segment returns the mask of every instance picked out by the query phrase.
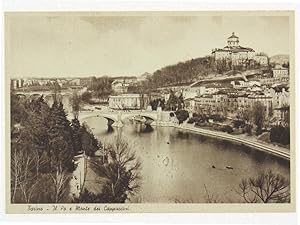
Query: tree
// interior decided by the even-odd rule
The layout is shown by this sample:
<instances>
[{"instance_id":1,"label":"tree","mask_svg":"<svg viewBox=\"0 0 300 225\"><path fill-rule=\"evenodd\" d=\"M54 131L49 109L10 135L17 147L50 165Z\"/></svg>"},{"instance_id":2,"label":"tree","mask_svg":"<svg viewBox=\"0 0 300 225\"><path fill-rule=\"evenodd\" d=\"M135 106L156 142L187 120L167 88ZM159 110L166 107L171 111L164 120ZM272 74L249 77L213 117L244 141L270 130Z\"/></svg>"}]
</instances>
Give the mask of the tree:
<instances>
[{"instance_id":1,"label":"tree","mask_svg":"<svg viewBox=\"0 0 300 225\"><path fill-rule=\"evenodd\" d=\"M79 120L76 118L74 118L71 122L72 133L72 137L74 150L74 154L76 155L83 150L82 147L82 129Z\"/></svg>"},{"instance_id":2,"label":"tree","mask_svg":"<svg viewBox=\"0 0 300 225\"><path fill-rule=\"evenodd\" d=\"M206 185L204 184L205 191L206 195L205 197L206 199L206 203L219 203L221 202L218 195L212 193L211 195L207 189Z\"/></svg>"},{"instance_id":3,"label":"tree","mask_svg":"<svg viewBox=\"0 0 300 225\"><path fill-rule=\"evenodd\" d=\"M92 90L95 96L95 97L105 99L112 93L112 85L111 85L113 80L109 77L106 76L98 78L94 77L92 78L90 86L89 85L88 90Z\"/></svg>"},{"instance_id":4,"label":"tree","mask_svg":"<svg viewBox=\"0 0 300 225\"><path fill-rule=\"evenodd\" d=\"M262 128L264 124L266 111L265 112L265 108L263 104L259 102L255 102L253 106L253 110L252 114L254 123L256 126L256 135L260 135L262 132Z\"/></svg>"},{"instance_id":5,"label":"tree","mask_svg":"<svg viewBox=\"0 0 300 225\"><path fill-rule=\"evenodd\" d=\"M81 98L78 94L78 93L74 91L72 95L71 101L72 103L72 109L74 117L74 118L78 118L78 115L80 110Z\"/></svg>"},{"instance_id":6,"label":"tree","mask_svg":"<svg viewBox=\"0 0 300 225\"><path fill-rule=\"evenodd\" d=\"M239 115L239 118L245 121L246 124L250 123L250 122L252 118L252 114L250 110L246 109L245 109L241 111Z\"/></svg>"},{"instance_id":7,"label":"tree","mask_svg":"<svg viewBox=\"0 0 300 225\"><path fill-rule=\"evenodd\" d=\"M252 129L253 129L252 125L248 124L244 126L246 127L243 128L243 132L249 134L247 135L252 135Z\"/></svg>"},{"instance_id":8,"label":"tree","mask_svg":"<svg viewBox=\"0 0 300 225\"><path fill-rule=\"evenodd\" d=\"M282 115L281 116L283 119L283 126L288 127L290 126L290 107L288 105L284 105L280 110Z\"/></svg>"},{"instance_id":9,"label":"tree","mask_svg":"<svg viewBox=\"0 0 300 225\"><path fill-rule=\"evenodd\" d=\"M34 160L28 152L24 149L22 145L16 143L12 146L11 165L11 189L12 187L11 196L11 200L13 203L18 202L22 202L29 203L31 199L32 194L34 190L34 182L37 178L31 172L33 168L33 164Z\"/></svg>"},{"instance_id":10,"label":"tree","mask_svg":"<svg viewBox=\"0 0 300 225\"><path fill-rule=\"evenodd\" d=\"M171 89L170 91L170 95L168 101L167 100L166 106L167 110L173 110L171 111L177 110L178 106L178 99L175 94Z\"/></svg>"},{"instance_id":11,"label":"tree","mask_svg":"<svg viewBox=\"0 0 300 225\"><path fill-rule=\"evenodd\" d=\"M286 145L290 144L290 128L288 127L278 126L274 126L276 127L272 127L270 131L270 141L273 142L280 143L284 145Z\"/></svg>"},{"instance_id":12,"label":"tree","mask_svg":"<svg viewBox=\"0 0 300 225\"><path fill-rule=\"evenodd\" d=\"M94 156L96 151L101 147L101 143L99 142L98 141L90 130L87 126L88 125L83 124L81 128L80 135L81 148L85 153L88 156Z\"/></svg>"},{"instance_id":13,"label":"tree","mask_svg":"<svg viewBox=\"0 0 300 225\"><path fill-rule=\"evenodd\" d=\"M72 129L64 111L62 103L55 100L51 108L51 112L49 120L49 141L50 149L49 153L50 161L50 171L56 170L57 166L61 163L64 169L73 170L73 165L72 161L74 154L74 150L72 140Z\"/></svg>"},{"instance_id":14,"label":"tree","mask_svg":"<svg viewBox=\"0 0 300 225\"><path fill-rule=\"evenodd\" d=\"M109 153L109 162L104 165L98 163L94 163L95 169L98 173L105 177L107 180L98 199L99 201L109 203L123 203L127 200L139 190L140 184L139 185L140 177L140 173L141 163L136 157L135 153L131 149L126 141L120 138L119 138L113 143L109 144L107 149Z\"/></svg>"},{"instance_id":15,"label":"tree","mask_svg":"<svg viewBox=\"0 0 300 225\"><path fill-rule=\"evenodd\" d=\"M91 92L87 91L83 93L81 97L82 101L88 103L90 103L92 96Z\"/></svg>"},{"instance_id":16,"label":"tree","mask_svg":"<svg viewBox=\"0 0 300 225\"><path fill-rule=\"evenodd\" d=\"M72 129L64 111L62 103L57 101L58 95L54 93L55 99L51 108L45 103L43 95L32 99L13 97L15 106L19 106L17 110L11 113L19 116L21 111L24 115L17 120L20 124L18 131L12 135L11 146L11 201L21 203L45 203L61 201L66 201L66 198L60 198L68 194L66 188L63 196L61 193L62 189L61 182L66 176L67 170L71 171L73 168L72 158L73 160L73 145L74 135L72 133ZM54 178L55 182L49 182L53 180Z\"/></svg>"},{"instance_id":17,"label":"tree","mask_svg":"<svg viewBox=\"0 0 300 225\"><path fill-rule=\"evenodd\" d=\"M243 179L239 185L239 190L238 194L242 197L245 202L250 203L260 203L258 202L267 203L279 203L290 202L290 197L289 180L285 178L279 174L274 174L270 169L266 172L262 172L256 177L251 177L247 179Z\"/></svg>"},{"instance_id":18,"label":"tree","mask_svg":"<svg viewBox=\"0 0 300 225\"><path fill-rule=\"evenodd\" d=\"M177 100L178 101L177 106L178 104L178 109L183 109L185 107L184 104L183 93L181 93Z\"/></svg>"},{"instance_id":19,"label":"tree","mask_svg":"<svg viewBox=\"0 0 300 225\"><path fill-rule=\"evenodd\" d=\"M157 110L158 107L161 107L163 111L165 108L165 100L160 98L152 100L151 99L150 103L152 110Z\"/></svg>"},{"instance_id":20,"label":"tree","mask_svg":"<svg viewBox=\"0 0 300 225\"><path fill-rule=\"evenodd\" d=\"M179 122L180 125L182 123L189 118L189 112L185 110L179 110L175 112L175 114Z\"/></svg>"},{"instance_id":21,"label":"tree","mask_svg":"<svg viewBox=\"0 0 300 225\"><path fill-rule=\"evenodd\" d=\"M52 182L53 182L54 192L54 201L52 202L58 203L62 201L64 199L67 192L67 183L69 180L69 178L65 171L62 168L61 164L59 165L58 165L56 170L54 173L50 173L50 177Z\"/></svg>"}]
</instances>

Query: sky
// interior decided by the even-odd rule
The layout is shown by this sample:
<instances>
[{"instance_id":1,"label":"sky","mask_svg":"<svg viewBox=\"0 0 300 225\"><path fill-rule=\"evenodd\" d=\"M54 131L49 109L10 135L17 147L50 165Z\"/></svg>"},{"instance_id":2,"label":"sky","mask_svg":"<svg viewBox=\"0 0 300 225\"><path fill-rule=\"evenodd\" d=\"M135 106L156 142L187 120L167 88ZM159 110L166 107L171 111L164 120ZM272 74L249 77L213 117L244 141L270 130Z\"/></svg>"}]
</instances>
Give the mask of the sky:
<instances>
[{"instance_id":1,"label":"sky","mask_svg":"<svg viewBox=\"0 0 300 225\"><path fill-rule=\"evenodd\" d=\"M122 16L85 13L78 14L40 13L32 14L12 13L5 16L5 51L6 73L12 77L77 77L100 76L106 75L111 76L138 76L146 72L152 72L165 66L204 56L210 55L213 48L223 48L232 32L239 36L241 46L253 48L257 52L265 52L270 56L278 54L289 54L289 17L283 15L279 16L227 15L205 15L197 14L181 16L156 14Z\"/></svg>"}]
</instances>

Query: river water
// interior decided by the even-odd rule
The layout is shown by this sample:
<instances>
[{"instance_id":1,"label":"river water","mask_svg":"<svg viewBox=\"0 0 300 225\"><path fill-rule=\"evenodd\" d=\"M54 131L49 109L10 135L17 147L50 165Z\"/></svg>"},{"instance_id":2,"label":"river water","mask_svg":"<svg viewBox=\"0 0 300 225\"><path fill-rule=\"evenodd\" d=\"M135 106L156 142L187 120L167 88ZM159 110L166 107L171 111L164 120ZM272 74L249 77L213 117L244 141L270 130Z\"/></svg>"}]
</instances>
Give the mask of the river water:
<instances>
[{"instance_id":1,"label":"river water","mask_svg":"<svg viewBox=\"0 0 300 225\"><path fill-rule=\"evenodd\" d=\"M180 131L176 128L164 127L151 127L129 121L128 120L122 128L107 129L107 119L95 117L86 119L80 122L86 122L92 130L96 137L103 142L111 142L119 135L128 140L129 144L135 152L142 162L141 177L141 187L139 192L132 200L132 202L153 203L165 203L184 202L203 203L207 201L207 193L212 196L220 202L242 202L241 198L237 193L239 184L242 178L258 175L260 171L271 169L274 173L280 173L289 179L289 162L284 160L250 148L245 146L231 143L227 141L211 138L196 134ZM232 166L232 170L226 169L226 166ZM215 168L211 168L214 164Z\"/></svg>"}]
</instances>

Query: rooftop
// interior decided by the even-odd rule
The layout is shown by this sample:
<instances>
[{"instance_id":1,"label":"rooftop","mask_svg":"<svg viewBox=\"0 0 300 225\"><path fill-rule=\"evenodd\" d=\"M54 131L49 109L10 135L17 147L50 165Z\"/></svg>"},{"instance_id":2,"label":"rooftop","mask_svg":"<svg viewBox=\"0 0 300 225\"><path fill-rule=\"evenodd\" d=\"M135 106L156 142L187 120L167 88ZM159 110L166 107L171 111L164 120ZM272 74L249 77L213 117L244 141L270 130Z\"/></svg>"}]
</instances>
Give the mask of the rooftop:
<instances>
[{"instance_id":1,"label":"rooftop","mask_svg":"<svg viewBox=\"0 0 300 225\"><path fill-rule=\"evenodd\" d=\"M232 34L229 38L228 36L228 40L230 38L238 38L233 31Z\"/></svg>"}]
</instances>

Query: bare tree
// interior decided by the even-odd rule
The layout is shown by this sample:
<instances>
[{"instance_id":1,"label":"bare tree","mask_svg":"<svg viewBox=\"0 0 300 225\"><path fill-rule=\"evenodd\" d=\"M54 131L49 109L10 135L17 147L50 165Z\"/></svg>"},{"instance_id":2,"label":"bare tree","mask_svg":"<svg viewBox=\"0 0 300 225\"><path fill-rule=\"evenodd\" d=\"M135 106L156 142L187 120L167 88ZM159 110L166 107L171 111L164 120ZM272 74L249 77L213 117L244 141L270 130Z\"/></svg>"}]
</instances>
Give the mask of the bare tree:
<instances>
[{"instance_id":1,"label":"bare tree","mask_svg":"<svg viewBox=\"0 0 300 225\"><path fill-rule=\"evenodd\" d=\"M258 202L267 203L282 203L290 201L290 197L289 180L285 178L279 174L275 174L270 170L266 171L268 172L263 172L256 177L251 177L247 179L243 179L239 185L239 189L238 194L242 197L245 202L250 203L260 203Z\"/></svg>"},{"instance_id":2,"label":"bare tree","mask_svg":"<svg viewBox=\"0 0 300 225\"><path fill-rule=\"evenodd\" d=\"M62 168L61 163L57 168L54 174L50 174L50 176L54 186L54 202L57 203L61 202L62 201L67 190L66 189L66 185L69 179L66 173Z\"/></svg>"},{"instance_id":3,"label":"bare tree","mask_svg":"<svg viewBox=\"0 0 300 225\"><path fill-rule=\"evenodd\" d=\"M220 201L218 196L214 194L209 193L205 184L204 185L206 196L205 195L206 201L206 203L219 203L222 201Z\"/></svg>"},{"instance_id":4,"label":"bare tree","mask_svg":"<svg viewBox=\"0 0 300 225\"><path fill-rule=\"evenodd\" d=\"M14 202L19 201L29 203L34 192L36 184L37 184L37 179L36 175L32 173L33 167L34 169L34 164L35 160L34 159L31 155L24 152L16 148L13 148L13 150L11 162L11 172L12 188L11 193L12 193L11 197L11 201ZM18 195L20 199L16 200L16 199L16 195Z\"/></svg>"},{"instance_id":5,"label":"bare tree","mask_svg":"<svg viewBox=\"0 0 300 225\"><path fill-rule=\"evenodd\" d=\"M100 166L99 162L92 164L98 173L108 179L103 189L103 194L101 198L103 202L112 202L119 203L124 202L132 196L138 192L140 185L140 174L141 162L137 159L134 151L130 147L126 141L118 137L115 142L107 145L108 157L108 163Z\"/></svg>"},{"instance_id":6,"label":"bare tree","mask_svg":"<svg viewBox=\"0 0 300 225\"><path fill-rule=\"evenodd\" d=\"M17 149L14 149L11 160L11 182L11 191L12 195L11 196L11 200L14 204L15 201L15 198L20 182L22 174L22 166L21 161L22 159L18 153Z\"/></svg>"}]
</instances>

